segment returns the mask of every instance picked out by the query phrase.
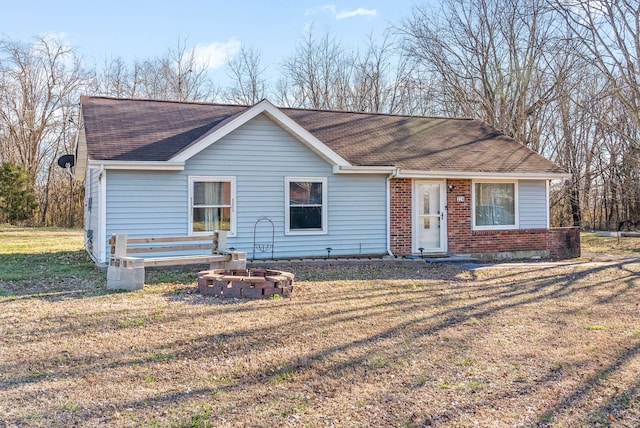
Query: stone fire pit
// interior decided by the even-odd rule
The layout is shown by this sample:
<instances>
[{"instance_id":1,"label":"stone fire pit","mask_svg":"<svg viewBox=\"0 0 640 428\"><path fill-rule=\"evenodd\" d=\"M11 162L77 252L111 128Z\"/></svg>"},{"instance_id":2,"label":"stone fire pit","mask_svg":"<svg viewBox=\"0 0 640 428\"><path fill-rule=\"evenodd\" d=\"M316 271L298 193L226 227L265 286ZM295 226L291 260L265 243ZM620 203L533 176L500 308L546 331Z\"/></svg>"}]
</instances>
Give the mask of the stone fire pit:
<instances>
[{"instance_id":1,"label":"stone fire pit","mask_svg":"<svg viewBox=\"0 0 640 428\"><path fill-rule=\"evenodd\" d=\"M268 269L215 269L213 270L201 271L198 275L198 286L200 294L228 298L268 298L276 294L283 297L290 296L293 290L293 282L294 276L292 273Z\"/></svg>"}]
</instances>

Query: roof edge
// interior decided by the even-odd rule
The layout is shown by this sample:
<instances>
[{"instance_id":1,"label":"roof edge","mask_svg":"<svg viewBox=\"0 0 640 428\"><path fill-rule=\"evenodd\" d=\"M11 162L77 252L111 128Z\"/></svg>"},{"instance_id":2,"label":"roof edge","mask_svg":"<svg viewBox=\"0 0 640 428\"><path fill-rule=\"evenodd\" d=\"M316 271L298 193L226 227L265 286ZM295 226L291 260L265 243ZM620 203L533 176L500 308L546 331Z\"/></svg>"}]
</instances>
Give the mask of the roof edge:
<instances>
[{"instance_id":1,"label":"roof edge","mask_svg":"<svg viewBox=\"0 0 640 428\"><path fill-rule=\"evenodd\" d=\"M570 173L510 173L488 172L458 171L434 171L408 170L392 166L357 166L339 167L337 166L333 168L334 174L393 174L393 177L398 178L433 179L493 179L497 180L514 179L539 179L560 180L572 178Z\"/></svg>"},{"instance_id":2,"label":"roof edge","mask_svg":"<svg viewBox=\"0 0 640 428\"><path fill-rule=\"evenodd\" d=\"M392 166L333 166L333 174L391 174L397 171L399 168Z\"/></svg>"},{"instance_id":3,"label":"roof edge","mask_svg":"<svg viewBox=\"0 0 640 428\"><path fill-rule=\"evenodd\" d=\"M88 160L88 167L103 167L104 169L119 170L143 170L180 171L184 170L185 164L184 162L167 161L126 161L104 160Z\"/></svg>"},{"instance_id":4,"label":"roof edge","mask_svg":"<svg viewBox=\"0 0 640 428\"><path fill-rule=\"evenodd\" d=\"M430 178L465 179L494 179L498 180L511 179L540 179L559 180L568 179L573 176L569 173L517 173L484 172L464 171L431 171L409 170L399 169L397 176L399 178L422 178L426 179Z\"/></svg>"}]
</instances>

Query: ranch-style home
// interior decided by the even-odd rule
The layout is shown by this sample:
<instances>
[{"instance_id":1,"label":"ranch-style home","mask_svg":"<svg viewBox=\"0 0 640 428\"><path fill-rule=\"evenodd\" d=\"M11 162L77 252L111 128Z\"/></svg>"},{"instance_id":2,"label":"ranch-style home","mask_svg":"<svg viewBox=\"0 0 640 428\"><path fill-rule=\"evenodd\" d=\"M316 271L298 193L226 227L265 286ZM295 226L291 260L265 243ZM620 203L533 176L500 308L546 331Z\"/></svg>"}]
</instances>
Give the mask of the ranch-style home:
<instances>
[{"instance_id":1,"label":"ranch-style home","mask_svg":"<svg viewBox=\"0 0 640 428\"><path fill-rule=\"evenodd\" d=\"M109 237L116 233L138 236L180 236L206 234L219 230L227 231L227 248L247 253L250 258L305 258L335 256L390 256L471 255L485 257L563 257L579 255L579 234L576 228L549 228L549 181L569 178L565 170L479 120L280 108L264 100L252 106L244 106L82 96L81 101L81 123L75 155L74 175L85 181L85 219L86 249L97 263L109 262Z\"/></svg>"}]
</instances>

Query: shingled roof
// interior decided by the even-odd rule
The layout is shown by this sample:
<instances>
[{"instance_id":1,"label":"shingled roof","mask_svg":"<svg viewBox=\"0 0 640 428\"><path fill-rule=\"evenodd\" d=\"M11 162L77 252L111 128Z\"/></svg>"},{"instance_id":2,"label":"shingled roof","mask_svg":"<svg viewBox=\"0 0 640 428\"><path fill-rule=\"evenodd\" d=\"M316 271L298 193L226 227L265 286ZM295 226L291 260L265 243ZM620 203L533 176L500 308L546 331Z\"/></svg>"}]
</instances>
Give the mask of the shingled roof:
<instances>
[{"instance_id":1,"label":"shingled roof","mask_svg":"<svg viewBox=\"0 0 640 428\"><path fill-rule=\"evenodd\" d=\"M511 174L566 174L565 170L479 120L392 115L281 108L282 112L353 166L394 166L403 170ZM88 155L89 160L106 161L167 161L199 139L250 108L245 106L94 97L82 96L81 101Z\"/></svg>"}]
</instances>

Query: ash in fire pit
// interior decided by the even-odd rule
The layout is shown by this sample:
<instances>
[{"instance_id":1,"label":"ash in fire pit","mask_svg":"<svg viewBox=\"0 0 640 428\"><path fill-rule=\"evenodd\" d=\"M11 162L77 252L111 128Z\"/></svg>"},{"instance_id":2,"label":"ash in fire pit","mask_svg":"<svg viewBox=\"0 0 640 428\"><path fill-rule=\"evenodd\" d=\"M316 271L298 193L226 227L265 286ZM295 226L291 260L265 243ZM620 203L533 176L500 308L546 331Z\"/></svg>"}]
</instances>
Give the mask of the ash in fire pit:
<instances>
[{"instance_id":1,"label":"ash in fire pit","mask_svg":"<svg viewBox=\"0 0 640 428\"><path fill-rule=\"evenodd\" d=\"M293 282L294 276L292 273L268 269L233 269L229 270L221 269L202 271L198 273L198 284L199 292L204 295L211 295L219 297L248 298L268 298L276 294L285 297L290 296L293 290Z\"/></svg>"}]
</instances>

